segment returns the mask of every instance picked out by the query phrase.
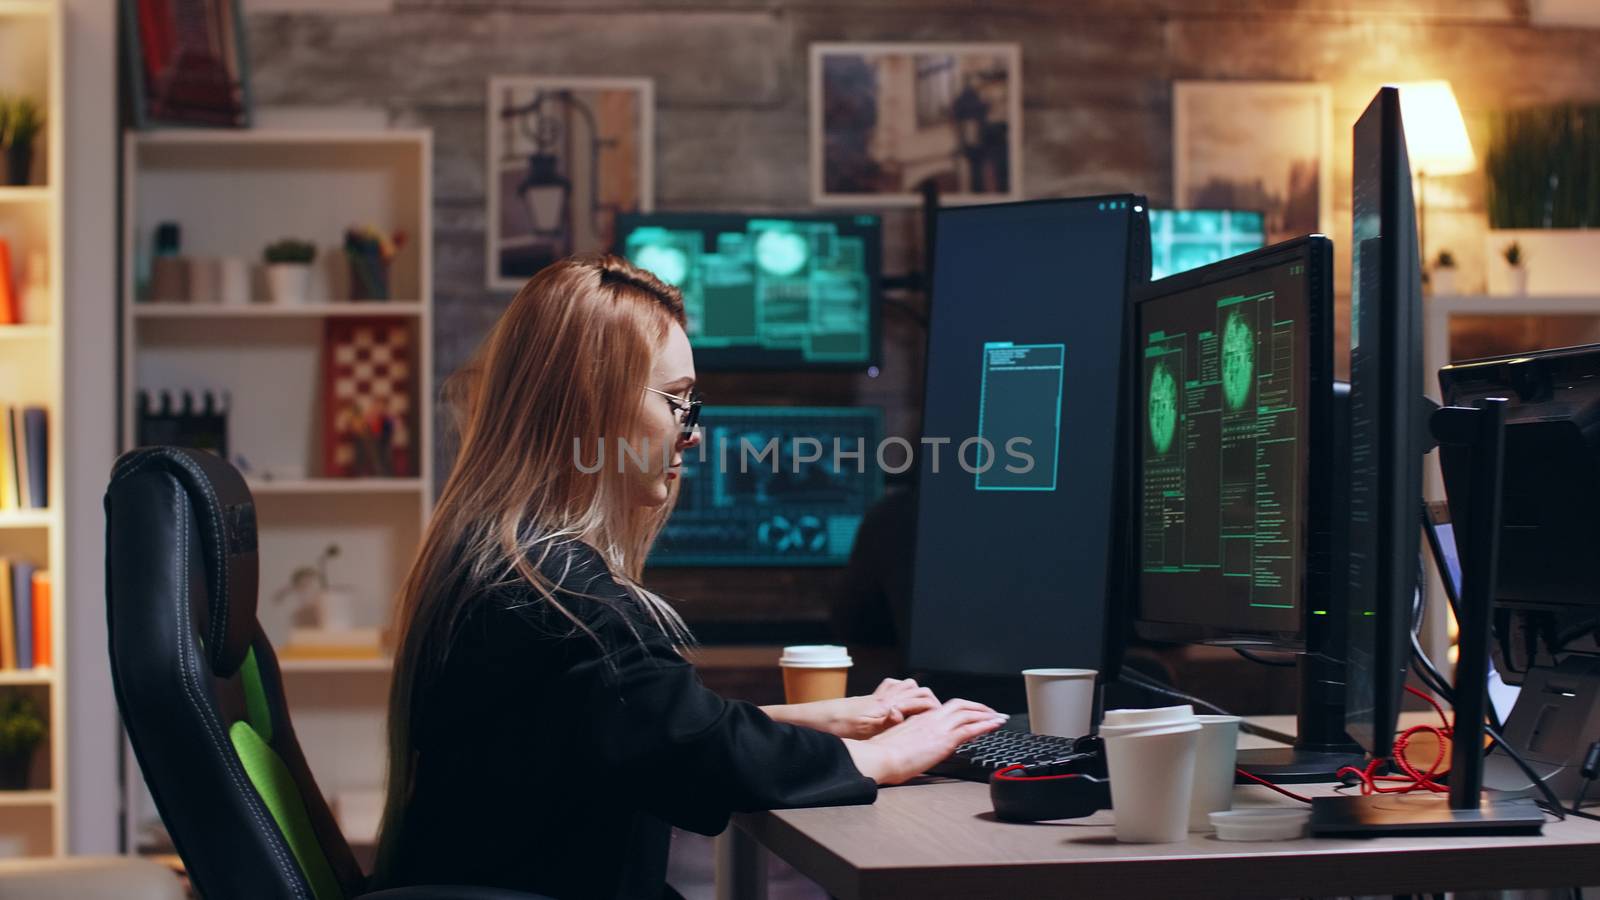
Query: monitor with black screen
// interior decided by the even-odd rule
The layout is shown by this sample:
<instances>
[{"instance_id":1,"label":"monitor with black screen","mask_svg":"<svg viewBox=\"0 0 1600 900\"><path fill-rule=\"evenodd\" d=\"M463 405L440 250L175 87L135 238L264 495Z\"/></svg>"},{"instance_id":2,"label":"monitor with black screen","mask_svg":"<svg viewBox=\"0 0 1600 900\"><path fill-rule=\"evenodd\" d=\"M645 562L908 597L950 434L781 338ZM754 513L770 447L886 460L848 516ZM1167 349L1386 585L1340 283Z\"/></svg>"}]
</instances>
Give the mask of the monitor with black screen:
<instances>
[{"instance_id":1,"label":"monitor with black screen","mask_svg":"<svg viewBox=\"0 0 1600 900\"><path fill-rule=\"evenodd\" d=\"M617 217L616 252L680 289L685 301L689 336L702 370L785 369L865 369L879 361L881 225L876 215L836 214L631 213Z\"/></svg>"},{"instance_id":2,"label":"monitor with black screen","mask_svg":"<svg viewBox=\"0 0 1600 900\"><path fill-rule=\"evenodd\" d=\"M1265 244L1264 215L1258 211L1211 209L1181 210L1151 209L1149 213L1151 236L1151 280L1158 280L1260 248Z\"/></svg>"},{"instance_id":3,"label":"monitor with black screen","mask_svg":"<svg viewBox=\"0 0 1600 900\"><path fill-rule=\"evenodd\" d=\"M865 512L882 492L883 472L874 463L874 451L883 433L881 409L861 407L760 407L706 406L701 414L702 443L685 453L677 504L650 552L650 566L843 566Z\"/></svg>"},{"instance_id":4,"label":"monitor with black screen","mask_svg":"<svg viewBox=\"0 0 1600 900\"><path fill-rule=\"evenodd\" d=\"M1340 462L1332 352L1333 313L1332 242L1315 234L1207 266L1147 286L1135 294L1132 364L1138 387L1129 411L1136 424L1134 491L1129 499L1135 523L1134 626L1148 639L1301 650L1298 745L1280 752L1246 755L1240 765L1274 781L1330 781L1340 767L1360 761L1359 751L1343 733L1343 708L1328 699L1341 685L1332 558L1340 495L1337 473Z\"/></svg>"},{"instance_id":5,"label":"monitor with black screen","mask_svg":"<svg viewBox=\"0 0 1600 900\"><path fill-rule=\"evenodd\" d=\"M1346 725L1348 733L1376 759L1391 752L1410 653L1409 635L1419 562L1422 473L1424 445L1420 266L1411 179L1397 88L1384 87L1354 125L1350 438Z\"/></svg>"},{"instance_id":6,"label":"monitor with black screen","mask_svg":"<svg viewBox=\"0 0 1600 900\"><path fill-rule=\"evenodd\" d=\"M1120 369L1128 283L1147 270L1143 198L1122 195L940 209L938 214L919 479L909 660L914 670L1017 677L1024 667L1060 666L1111 669L1104 633L1113 547L1113 501L1118 469Z\"/></svg>"},{"instance_id":7,"label":"monitor with black screen","mask_svg":"<svg viewBox=\"0 0 1600 900\"><path fill-rule=\"evenodd\" d=\"M1563 802L1574 804L1583 793L1582 758L1600 730L1600 567L1594 564L1594 549L1600 542L1600 442L1600 344L1521 353L1449 364L1438 372L1442 399L1451 406L1471 406L1491 397L1506 399L1501 522L1495 602L1495 669L1507 684L1520 685L1522 692L1506 718L1503 733ZM1471 514L1463 506L1471 461L1461 449L1442 445L1440 460L1452 518ZM1485 759L1484 785L1499 790L1527 792L1533 782L1501 752Z\"/></svg>"}]
</instances>

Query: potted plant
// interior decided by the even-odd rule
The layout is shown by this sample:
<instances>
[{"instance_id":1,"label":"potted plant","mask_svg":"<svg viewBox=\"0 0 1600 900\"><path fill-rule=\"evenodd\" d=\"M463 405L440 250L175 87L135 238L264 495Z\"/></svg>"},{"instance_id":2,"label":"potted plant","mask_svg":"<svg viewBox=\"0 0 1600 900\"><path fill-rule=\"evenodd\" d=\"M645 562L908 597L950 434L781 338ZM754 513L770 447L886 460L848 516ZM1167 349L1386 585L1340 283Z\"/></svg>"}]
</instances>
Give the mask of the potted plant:
<instances>
[{"instance_id":1,"label":"potted plant","mask_svg":"<svg viewBox=\"0 0 1600 900\"><path fill-rule=\"evenodd\" d=\"M1491 120L1490 140L1485 159L1486 197L1490 228L1485 245L1490 293L1578 294L1593 293L1593 260L1600 256L1600 190L1595 189L1594 173L1600 170L1600 104L1530 108L1501 114ZM1502 251L1512 241L1520 246L1522 257L1539 259L1538 272L1509 264Z\"/></svg>"},{"instance_id":2,"label":"potted plant","mask_svg":"<svg viewBox=\"0 0 1600 900\"><path fill-rule=\"evenodd\" d=\"M4 101L4 118L3 129L7 163L7 180L9 185L25 185L30 183L35 140L43 125L43 117L37 102L27 96Z\"/></svg>"},{"instance_id":3,"label":"potted plant","mask_svg":"<svg viewBox=\"0 0 1600 900\"><path fill-rule=\"evenodd\" d=\"M1509 269L1511 293L1521 296L1526 295L1528 282L1527 276L1528 272L1524 265L1524 259L1521 247L1517 241L1513 241L1503 249L1502 255Z\"/></svg>"},{"instance_id":4,"label":"potted plant","mask_svg":"<svg viewBox=\"0 0 1600 900\"><path fill-rule=\"evenodd\" d=\"M28 779L34 754L46 735L46 725L33 700L21 693L0 697L0 790L22 790L28 788Z\"/></svg>"},{"instance_id":5,"label":"potted plant","mask_svg":"<svg viewBox=\"0 0 1600 900\"><path fill-rule=\"evenodd\" d=\"M1457 262L1452 252L1447 249L1441 249L1436 257L1431 274L1432 293L1436 295L1454 295L1457 291Z\"/></svg>"},{"instance_id":6,"label":"potted plant","mask_svg":"<svg viewBox=\"0 0 1600 900\"><path fill-rule=\"evenodd\" d=\"M285 238L268 245L264 253L271 299L275 302L296 304L308 302L311 284L311 264L316 255L316 247L312 243L291 238Z\"/></svg>"}]
</instances>

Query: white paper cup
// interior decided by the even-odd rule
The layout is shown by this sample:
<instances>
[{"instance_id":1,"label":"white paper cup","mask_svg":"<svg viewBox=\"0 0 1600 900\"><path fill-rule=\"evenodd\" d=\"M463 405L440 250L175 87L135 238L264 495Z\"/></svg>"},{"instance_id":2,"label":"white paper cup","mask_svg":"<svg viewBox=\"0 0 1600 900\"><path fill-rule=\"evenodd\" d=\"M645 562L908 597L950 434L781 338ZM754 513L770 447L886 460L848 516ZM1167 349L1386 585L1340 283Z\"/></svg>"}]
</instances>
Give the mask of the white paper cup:
<instances>
[{"instance_id":1,"label":"white paper cup","mask_svg":"<svg viewBox=\"0 0 1600 900\"><path fill-rule=\"evenodd\" d=\"M1185 840L1188 830L1190 801L1193 788L1195 756L1202 728L1199 723L1193 721L1104 737L1110 778L1116 836L1119 841L1131 843L1171 843Z\"/></svg>"},{"instance_id":2,"label":"white paper cup","mask_svg":"<svg viewBox=\"0 0 1600 900\"><path fill-rule=\"evenodd\" d=\"M842 698L846 694L849 669L853 662L846 648L838 645L795 645L785 647L779 661L783 674L786 702L792 704Z\"/></svg>"},{"instance_id":3,"label":"white paper cup","mask_svg":"<svg viewBox=\"0 0 1600 900\"><path fill-rule=\"evenodd\" d=\"M1096 669L1040 668L1023 670L1030 730L1036 734L1073 738L1089 735L1094 705Z\"/></svg>"},{"instance_id":4,"label":"white paper cup","mask_svg":"<svg viewBox=\"0 0 1600 900\"><path fill-rule=\"evenodd\" d=\"M1234 787L1240 717L1235 716L1201 715L1196 717L1202 728L1196 753L1195 771L1191 802L1189 830L1197 832L1210 832L1214 827L1209 817L1210 813L1230 810Z\"/></svg>"}]
</instances>

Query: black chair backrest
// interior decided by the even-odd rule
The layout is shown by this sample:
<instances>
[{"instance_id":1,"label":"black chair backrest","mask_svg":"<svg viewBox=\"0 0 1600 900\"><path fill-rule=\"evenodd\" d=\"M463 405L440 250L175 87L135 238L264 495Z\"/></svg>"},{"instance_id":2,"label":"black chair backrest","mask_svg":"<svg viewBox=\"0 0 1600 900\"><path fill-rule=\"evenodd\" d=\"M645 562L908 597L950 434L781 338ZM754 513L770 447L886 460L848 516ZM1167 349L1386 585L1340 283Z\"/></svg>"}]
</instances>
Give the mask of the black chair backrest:
<instances>
[{"instance_id":1,"label":"black chair backrest","mask_svg":"<svg viewBox=\"0 0 1600 900\"><path fill-rule=\"evenodd\" d=\"M242 477L228 462L206 452L160 446L132 451L116 461L105 500L107 519L106 581L112 673L120 711L141 768L165 824L201 897L336 900L359 893L363 877L304 761L288 717L276 658L257 623L258 560L254 502Z\"/></svg>"}]
</instances>

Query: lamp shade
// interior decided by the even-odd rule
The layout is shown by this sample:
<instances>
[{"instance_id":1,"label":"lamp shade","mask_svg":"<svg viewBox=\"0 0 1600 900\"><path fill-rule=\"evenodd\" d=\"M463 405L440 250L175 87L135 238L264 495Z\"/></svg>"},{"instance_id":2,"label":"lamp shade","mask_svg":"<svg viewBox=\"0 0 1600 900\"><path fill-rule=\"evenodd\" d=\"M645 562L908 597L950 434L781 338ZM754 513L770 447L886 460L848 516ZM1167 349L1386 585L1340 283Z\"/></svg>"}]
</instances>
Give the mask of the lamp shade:
<instances>
[{"instance_id":1,"label":"lamp shade","mask_svg":"<svg viewBox=\"0 0 1600 900\"><path fill-rule=\"evenodd\" d=\"M1450 83L1444 79L1397 84L1409 158L1413 171L1430 176L1460 175L1471 171L1476 167L1476 161L1459 106Z\"/></svg>"}]
</instances>

